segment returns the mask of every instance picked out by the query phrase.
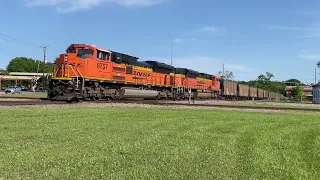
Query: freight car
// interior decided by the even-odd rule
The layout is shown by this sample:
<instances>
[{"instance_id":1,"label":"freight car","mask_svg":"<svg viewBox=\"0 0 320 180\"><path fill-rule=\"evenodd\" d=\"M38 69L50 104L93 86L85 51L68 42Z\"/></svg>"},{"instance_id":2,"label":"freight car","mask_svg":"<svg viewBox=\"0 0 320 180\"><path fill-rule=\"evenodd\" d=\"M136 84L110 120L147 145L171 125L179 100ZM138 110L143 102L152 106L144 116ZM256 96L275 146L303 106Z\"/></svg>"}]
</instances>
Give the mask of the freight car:
<instances>
[{"instance_id":1,"label":"freight car","mask_svg":"<svg viewBox=\"0 0 320 180\"><path fill-rule=\"evenodd\" d=\"M191 69L176 67L156 61L149 60L140 62L138 57L133 56L97 47L92 45L80 44L71 44L64 54L60 54L60 56L56 62L53 74L49 82L48 98L52 100L62 100L66 101L81 100L109 100L127 98L162 99L180 100L190 98L197 99L246 99L250 98L261 99L265 98L263 90L252 87L232 81L221 79L217 76L196 71Z\"/></svg>"},{"instance_id":2,"label":"freight car","mask_svg":"<svg viewBox=\"0 0 320 180\"><path fill-rule=\"evenodd\" d=\"M236 99L238 96L238 83L234 81L228 80L224 80L222 79L220 83L221 87L220 86L221 90L220 98L225 99Z\"/></svg>"},{"instance_id":3,"label":"freight car","mask_svg":"<svg viewBox=\"0 0 320 180\"><path fill-rule=\"evenodd\" d=\"M242 99L248 99L249 97L250 92L249 89L250 91L250 86L243 84L239 84L238 87L238 97Z\"/></svg>"},{"instance_id":4,"label":"freight car","mask_svg":"<svg viewBox=\"0 0 320 180\"><path fill-rule=\"evenodd\" d=\"M269 92L267 90L263 90L263 99L268 99L269 97Z\"/></svg>"}]
</instances>

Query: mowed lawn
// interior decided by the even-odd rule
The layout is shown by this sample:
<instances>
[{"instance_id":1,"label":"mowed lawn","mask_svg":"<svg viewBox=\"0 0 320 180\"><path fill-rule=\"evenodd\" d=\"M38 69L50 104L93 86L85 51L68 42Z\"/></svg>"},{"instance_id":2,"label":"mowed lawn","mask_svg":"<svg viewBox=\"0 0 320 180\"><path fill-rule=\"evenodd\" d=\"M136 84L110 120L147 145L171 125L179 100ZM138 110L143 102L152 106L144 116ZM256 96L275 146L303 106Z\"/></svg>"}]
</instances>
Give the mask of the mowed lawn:
<instances>
[{"instance_id":1,"label":"mowed lawn","mask_svg":"<svg viewBox=\"0 0 320 180\"><path fill-rule=\"evenodd\" d=\"M130 108L66 108L60 109L48 108L0 109L0 179L136 179L320 179L320 114L296 112L292 113L263 113L239 111L217 110L201 110Z\"/></svg>"},{"instance_id":2,"label":"mowed lawn","mask_svg":"<svg viewBox=\"0 0 320 180\"><path fill-rule=\"evenodd\" d=\"M297 108L306 109L320 109L320 105L313 106L313 104L310 106L305 106L302 104L293 105L289 103L285 104L262 104L256 103L258 104L232 104L229 106L242 106L259 107L265 107L282 108L286 108L299 109Z\"/></svg>"},{"instance_id":3,"label":"mowed lawn","mask_svg":"<svg viewBox=\"0 0 320 180\"><path fill-rule=\"evenodd\" d=\"M47 94L46 92L42 93L41 91L41 93L37 92L35 93L27 92L23 92L20 94L0 94L0 98L4 97L13 98L47 98Z\"/></svg>"}]
</instances>

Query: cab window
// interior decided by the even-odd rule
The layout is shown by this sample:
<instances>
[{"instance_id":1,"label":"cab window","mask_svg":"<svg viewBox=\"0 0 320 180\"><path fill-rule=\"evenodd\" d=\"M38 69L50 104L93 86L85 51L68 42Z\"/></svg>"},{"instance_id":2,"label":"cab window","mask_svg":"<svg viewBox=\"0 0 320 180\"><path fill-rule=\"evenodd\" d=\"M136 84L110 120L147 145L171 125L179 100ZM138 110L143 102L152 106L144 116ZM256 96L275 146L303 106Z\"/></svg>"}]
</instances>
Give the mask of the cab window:
<instances>
[{"instance_id":1,"label":"cab window","mask_svg":"<svg viewBox=\"0 0 320 180\"><path fill-rule=\"evenodd\" d=\"M77 56L81 58L86 58L91 55L93 55L94 51L91 49L78 49L78 51Z\"/></svg>"},{"instance_id":2,"label":"cab window","mask_svg":"<svg viewBox=\"0 0 320 180\"><path fill-rule=\"evenodd\" d=\"M109 58L110 54L107 52L97 50L97 58L103 60L109 60Z\"/></svg>"},{"instance_id":3,"label":"cab window","mask_svg":"<svg viewBox=\"0 0 320 180\"><path fill-rule=\"evenodd\" d=\"M76 53L76 49L72 49L74 48L71 49L67 49L66 53L69 54L75 54Z\"/></svg>"},{"instance_id":4,"label":"cab window","mask_svg":"<svg viewBox=\"0 0 320 180\"><path fill-rule=\"evenodd\" d=\"M88 55L93 55L93 50L89 49L78 49L78 54L79 56Z\"/></svg>"}]
</instances>

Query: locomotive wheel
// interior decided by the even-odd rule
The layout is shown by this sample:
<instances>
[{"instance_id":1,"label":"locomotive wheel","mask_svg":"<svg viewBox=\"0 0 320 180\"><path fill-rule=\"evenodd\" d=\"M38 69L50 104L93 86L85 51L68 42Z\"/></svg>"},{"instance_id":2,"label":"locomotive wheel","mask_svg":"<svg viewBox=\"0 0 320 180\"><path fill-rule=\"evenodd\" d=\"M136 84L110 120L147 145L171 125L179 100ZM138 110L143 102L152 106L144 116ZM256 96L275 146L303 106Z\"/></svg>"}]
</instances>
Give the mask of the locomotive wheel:
<instances>
[{"instance_id":1,"label":"locomotive wheel","mask_svg":"<svg viewBox=\"0 0 320 180\"><path fill-rule=\"evenodd\" d=\"M176 96L175 100L179 101L183 98L182 97L178 95L179 96Z\"/></svg>"}]
</instances>

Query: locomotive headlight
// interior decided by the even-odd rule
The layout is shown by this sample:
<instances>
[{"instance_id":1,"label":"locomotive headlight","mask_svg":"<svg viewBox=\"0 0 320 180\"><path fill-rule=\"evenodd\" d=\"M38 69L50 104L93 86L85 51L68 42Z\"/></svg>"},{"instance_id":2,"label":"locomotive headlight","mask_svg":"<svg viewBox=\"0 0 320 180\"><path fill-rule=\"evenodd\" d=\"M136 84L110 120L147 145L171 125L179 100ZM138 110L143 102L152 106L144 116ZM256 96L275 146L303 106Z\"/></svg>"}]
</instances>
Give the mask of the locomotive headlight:
<instances>
[{"instance_id":1,"label":"locomotive headlight","mask_svg":"<svg viewBox=\"0 0 320 180\"><path fill-rule=\"evenodd\" d=\"M64 61L67 63L68 61L68 56L66 54L65 57Z\"/></svg>"}]
</instances>

